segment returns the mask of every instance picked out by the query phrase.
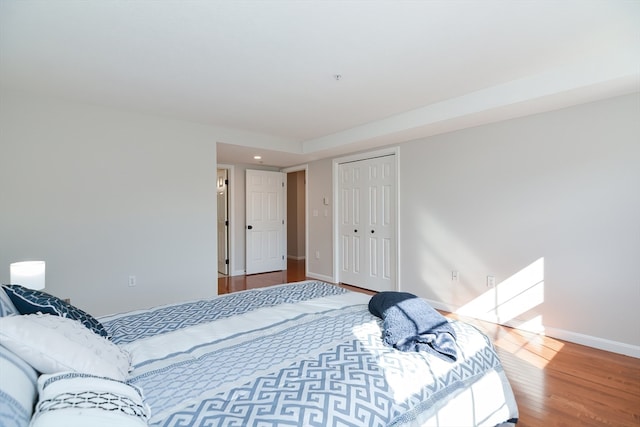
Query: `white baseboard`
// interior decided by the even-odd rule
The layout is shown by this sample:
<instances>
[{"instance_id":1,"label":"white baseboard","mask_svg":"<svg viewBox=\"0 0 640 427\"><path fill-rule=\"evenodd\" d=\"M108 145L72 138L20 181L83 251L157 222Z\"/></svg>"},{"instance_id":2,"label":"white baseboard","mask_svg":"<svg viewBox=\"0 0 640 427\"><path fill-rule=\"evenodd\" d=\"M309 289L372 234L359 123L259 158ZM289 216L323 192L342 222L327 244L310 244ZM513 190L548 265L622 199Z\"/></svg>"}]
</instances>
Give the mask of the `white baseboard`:
<instances>
[{"instance_id":1,"label":"white baseboard","mask_svg":"<svg viewBox=\"0 0 640 427\"><path fill-rule=\"evenodd\" d=\"M565 330L549 327L545 327L545 335L555 338L607 351L621 354L637 358L640 358L640 346L619 342Z\"/></svg>"},{"instance_id":2,"label":"white baseboard","mask_svg":"<svg viewBox=\"0 0 640 427\"><path fill-rule=\"evenodd\" d=\"M331 283L334 283L333 278L333 277L323 275L315 273L309 272L307 272L306 275L308 277L319 280Z\"/></svg>"},{"instance_id":3,"label":"white baseboard","mask_svg":"<svg viewBox=\"0 0 640 427\"><path fill-rule=\"evenodd\" d=\"M544 326L544 335L569 342L633 357L640 358L640 346L606 339L583 334L556 328ZM426 301L436 309L454 313L458 308L444 303L427 299ZM506 322L505 326L513 327L518 329L518 320L514 318L515 322ZM496 323L495 319L478 317L481 320Z\"/></svg>"}]
</instances>

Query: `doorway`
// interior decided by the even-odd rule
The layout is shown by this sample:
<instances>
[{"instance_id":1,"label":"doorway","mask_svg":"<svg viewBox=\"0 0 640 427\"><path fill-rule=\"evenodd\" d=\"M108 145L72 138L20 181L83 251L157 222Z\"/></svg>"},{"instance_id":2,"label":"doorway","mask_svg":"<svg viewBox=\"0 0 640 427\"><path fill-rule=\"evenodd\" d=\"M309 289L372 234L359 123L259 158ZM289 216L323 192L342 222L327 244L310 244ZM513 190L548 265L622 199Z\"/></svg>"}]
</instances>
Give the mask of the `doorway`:
<instances>
[{"instance_id":1,"label":"doorway","mask_svg":"<svg viewBox=\"0 0 640 427\"><path fill-rule=\"evenodd\" d=\"M297 269L303 268L305 277L308 271L308 249L307 245L308 241L308 217L307 213L308 199L307 177L308 175L308 164L287 168L282 170L287 176L287 192L286 196L287 212L287 252L288 266L295 264Z\"/></svg>"},{"instance_id":2,"label":"doorway","mask_svg":"<svg viewBox=\"0 0 640 427\"><path fill-rule=\"evenodd\" d=\"M291 260L302 261L306 259L306 221L305 208L306 192L305 188L306 174L305 170L298 170L287 174L287 259Z\"/></svg>"},{"instance_id":3,"label":"doorway","mask_svg":"<svg viewBox=\"0 0 640 427\"><path fill-rule=\"evenodd\" d=\"M236 242L236 235L240 239L245 240L246 228L234 213L235 209L234 194L239 192L239 196L244 198L244 186L239 178L235 178L235 166L230 164L217 164L218 173L222 169L226 170L226 210L227 220L223 219L222 215L218 215L218 232L219 244L223 245L222 238L226 239L227 257L228 262L223 263L227 266L228 277L246 275L245 265L242 261L242 254L246 249L241 242ZM287 199L288 190L285 196L287 208L291 205L295 207L294 213L287 212L287 217L298 217L296 231L292 234L297 234L295 238L298 246L296 253L291 255L301 259L297 260L290 259L296 263L296 269L302 268L302 274L306 275L308 271L308 231L306 225L308 221L307 207L308 203L308 190L307 185L308 165L301 165L281 170L285 175L285 182L288 182L288 174L302 173L297 176L298 183L303 182L297 190L295 201ZM220 255L222 251L218 250L219 261L224 260ZM289 263L284 261L284 268L288 269ZM289 252L285 251L285 258L289 259ZM240 181L240 188L233 187ZM224 273L219 273L219 276L224 277ZM285 229L286 235L291 233ZM244 216L244 212L238 214ZM289 218L285 220L288 224ZM221 209L221 213L226 211ZM238 251L242 252L239 256Z\"/></svg>"},{"instance_id":4,"label":"doorway","mask_svg":"<svg viewBox=\"0 0 640 427\"><path fill-rule=\"evenodd\" d=\"M307 170L306 165L288 169L278 172L251 170L247 169L246 190L246 204L247 220L246 241L247 255L246 274L252 274L278 270L286 270L291 262L295 262L297 270L302 266L305 274L307 270L307 193L306 182ZM278 213L280 208L278 185L282 174L284 187L283 198L284 218ZM280 221L283 226L283 253L282 262L277 259L280 253Z\"/></svg>"}]
</instances>

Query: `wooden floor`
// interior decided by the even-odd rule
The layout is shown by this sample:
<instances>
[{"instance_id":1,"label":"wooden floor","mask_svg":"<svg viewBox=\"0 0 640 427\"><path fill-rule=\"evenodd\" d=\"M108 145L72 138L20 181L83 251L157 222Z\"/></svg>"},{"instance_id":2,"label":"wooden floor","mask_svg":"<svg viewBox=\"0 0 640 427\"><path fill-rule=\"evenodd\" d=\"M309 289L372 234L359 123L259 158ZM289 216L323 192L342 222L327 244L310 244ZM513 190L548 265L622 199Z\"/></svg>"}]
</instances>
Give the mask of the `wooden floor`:
<instances>
[{"instance_id":1,"label":"wooden floor","mask_svg":"<svg viewBox=\"0 0 640 427\"><path fill-rule=\"evenodd\" d=\"M627 426L640 427L640 359L620 355L472 319L462 318L467 322L475 325L493 340L514 392L520 413L519 426ZM290 261L286 271L254 275L219 278L218 287L219 294L283 283L305 280L304 261ZM443 313L452 318L460 318L451 314Z\"/></svg>"}]
</instances>

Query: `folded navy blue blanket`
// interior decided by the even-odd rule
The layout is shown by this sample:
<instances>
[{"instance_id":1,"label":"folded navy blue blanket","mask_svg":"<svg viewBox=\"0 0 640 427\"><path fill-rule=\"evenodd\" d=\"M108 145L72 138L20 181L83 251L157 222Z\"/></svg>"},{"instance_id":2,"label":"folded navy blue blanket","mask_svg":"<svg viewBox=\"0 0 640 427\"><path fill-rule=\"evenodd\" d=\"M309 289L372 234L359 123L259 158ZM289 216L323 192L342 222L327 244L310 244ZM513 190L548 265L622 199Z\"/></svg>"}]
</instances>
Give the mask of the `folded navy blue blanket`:
<instances>
[{"instance_id":1,"label":"folded navy blue blanket","mask_svg":"<svg viewBox=\"0 0 640 427\"><path fill-rule=\"evenodd\" d=\"M401 351L426 351L448 361L457 361L456 338L455 331L444 316L439 313L425 301L412 294L405 292L397 292L387 291L376 294L370 300L368 306L370 312L383 320L383 340L386 345L391 346Z\"/></svg>"}]
</instances>

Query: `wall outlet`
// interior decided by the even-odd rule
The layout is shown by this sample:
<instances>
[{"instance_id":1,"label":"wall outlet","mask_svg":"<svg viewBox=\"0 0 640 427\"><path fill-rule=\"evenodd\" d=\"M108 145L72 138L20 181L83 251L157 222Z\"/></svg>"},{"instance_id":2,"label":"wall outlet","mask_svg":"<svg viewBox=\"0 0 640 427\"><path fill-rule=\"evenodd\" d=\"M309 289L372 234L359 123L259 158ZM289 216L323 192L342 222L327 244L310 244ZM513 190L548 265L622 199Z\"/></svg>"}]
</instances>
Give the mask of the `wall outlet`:
<instances>
[{"instance_id":1,"label":"wall outlet","mask_svg":"<svg viewBox=\"0 0 640 427\"><path fill-rule=\"evenodd\" d=\"M136 276L132 275L130 275L128 281L128 285L129 287L133 287L136 286Z\"/></svg>"},{"instance_id":2,"label":"wall outlet","mask_svg":"<svg viewBox=\"0 0 640 427\"><path fill-rule=\"evenodd\" d=\"M455 282L458 282L459 278L459 275L458 271L452 271L451 280Z\"/></svg>"},{"instance_id":3,"label":"wall outlet","mask_svg":"<svg viewBox=\"0 0 640 427\"><path fill-rule=\"evenodd\" d=\"M491 275L487 276L487 286L488 288L492 288L495 287L495 276L489 276Z\"/></svg>"},{"instance_id":4,"label":"wall outlet","mask_svg":"<svg viewBox=\"0 0 640 427\"><path fill-rule=\"evenodd\" d=\"M316 251L315 254L315 259L318 259L316 260L320 259L320 251Z\"/></svg>"}]
</instances>

